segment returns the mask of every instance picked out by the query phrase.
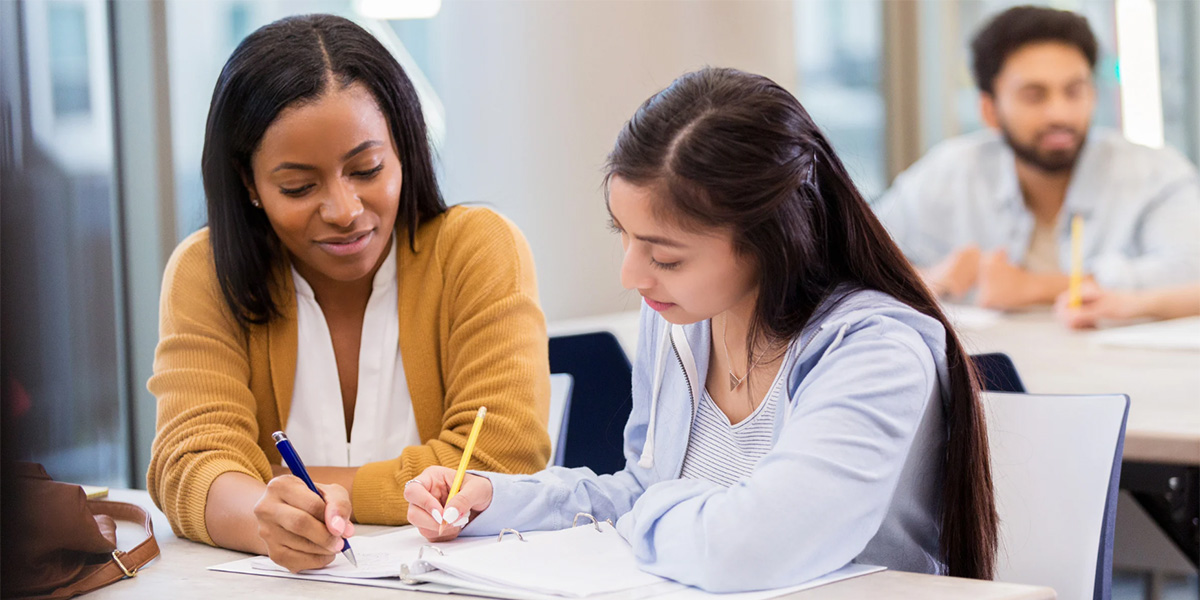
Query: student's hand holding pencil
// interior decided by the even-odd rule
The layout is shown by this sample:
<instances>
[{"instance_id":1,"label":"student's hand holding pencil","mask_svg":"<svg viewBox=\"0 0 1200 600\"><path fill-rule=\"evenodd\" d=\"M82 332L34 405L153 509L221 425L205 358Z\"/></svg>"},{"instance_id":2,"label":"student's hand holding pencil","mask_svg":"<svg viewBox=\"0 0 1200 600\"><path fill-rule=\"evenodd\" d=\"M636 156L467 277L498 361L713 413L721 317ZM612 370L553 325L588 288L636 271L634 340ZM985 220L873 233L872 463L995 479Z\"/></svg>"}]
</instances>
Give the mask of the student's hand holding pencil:
<instances>
[{"instance_id":1,"label":"student's hand holding pencil","mask_svg":"<svg viewBox=\"0 0 1200 600\"><path fill-rule=\"evenodd\" d=\"M409 523L415 526L426 539L436 542L446 541L456 538L472 517L487 509L492 499L492 486L489 479L477 475L465 474L458 493L447 499L456 477L456 470L433 465L405 485L404 496L409 503L407 516Z\"/></svg>"},{"instance_id":2,"label":"student's hand holding pencil","mask_svg":"<svg viewBox=\"0 0 1200 600\"><path fill-rule=\"evenodd\" d=\"M408 515L409 522L418 528L424 537L432 541L444 541L455 538L473 515L486 509L490 504L492 496L491 482L487 478L466 474L470 460L487 412L486 407L479 407L456 471L440 466L427 468L420 476L406 483L404 497L410 504Z\"/></svg>"},{"instance_id":3,"label":"student's hand holding pencil","mask_svg":"<svg viewBox=\"0 0 1200 600\"><path fill-rule=\"evenodd\" d=\"M1071 328L1076 329L1094 328L1102 321L1122 321L1136 318L1142 315L1141 303L1136 294L1104 289L1092 282L1083 282L1080 287L1078 306L1072 308L1070 292L1062 292L1055 303L1055 314L1059 321Z\"/></svg>"}]
</instances>

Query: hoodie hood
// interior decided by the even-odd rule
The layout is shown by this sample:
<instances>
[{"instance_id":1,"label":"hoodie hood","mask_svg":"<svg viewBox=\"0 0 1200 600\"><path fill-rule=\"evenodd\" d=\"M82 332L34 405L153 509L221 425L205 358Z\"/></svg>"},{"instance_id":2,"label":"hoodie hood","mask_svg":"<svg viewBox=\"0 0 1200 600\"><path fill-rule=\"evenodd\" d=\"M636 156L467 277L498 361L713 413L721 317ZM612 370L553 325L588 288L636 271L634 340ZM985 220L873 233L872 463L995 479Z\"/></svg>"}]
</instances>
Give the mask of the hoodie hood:
<instances>
[{"instance_id":1,"label":"hoodie hood","mask_svg":"<svg viewBox=\"0 0 1200 600\"><path fill-rule=\"evenodd\" d=\"M804 376L815 363L838 347L847 331L859 324L872 318L885 317L900 321L918 332L934 359L943 409L949 415L950 388L946 352L945 329L938 320L919 312L889 295L875 290L853 290L843 285L822 302L799 336L799 355L793 363L786 382L787 400L775 423L776 437L794 407L794 395ZM654 435L662 386L673 358L682 370L692 401L692 415L694 419L702 387L707 379L711 333L710 320L684 325L669 324L659 315L653 332L641 332L657 336L649 420L646 432L646 440L637 463L640 468L651 469L654 465Z\"/></svg>"}]
</instances>

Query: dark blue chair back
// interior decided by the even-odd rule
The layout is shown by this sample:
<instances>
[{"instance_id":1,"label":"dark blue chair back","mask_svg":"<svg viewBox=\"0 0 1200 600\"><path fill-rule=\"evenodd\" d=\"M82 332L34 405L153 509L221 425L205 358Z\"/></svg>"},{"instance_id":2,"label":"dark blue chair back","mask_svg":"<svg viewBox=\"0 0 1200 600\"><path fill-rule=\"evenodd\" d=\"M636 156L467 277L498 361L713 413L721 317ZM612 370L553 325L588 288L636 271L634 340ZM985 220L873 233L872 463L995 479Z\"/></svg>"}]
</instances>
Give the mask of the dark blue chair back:
<instances>
[{"instance_id":1,"label":"dark blue chair back","mask_svg":"<svg viewBox=\"0 0 1200 600\"><path fill-rule=\"evenodd\" d=\"M598 474L613 473L624 468L623 431L632 408L631 385L632 371L630 362L616 337L607 331L552 337L549 341L550 372L555 373L568 373L574 378L574 384L563 433L564 442L555 464L567 467L588 467Z\"/></svg>"},{"instance_id":2,"label":"dark blue chair back","mask_svg":"<svg viewBox=\"0 0 1200 600\"><path fill-rule=\"evenodd\" d=\"M1106 499L1100 541L1097 558L1097 571L1094 589L1093 600L1112 600L1112 574L1116 517L1123 452L1130 402L1128 395L1124 395L1125 405L1110 475L1110 483Z\"/></svg>"},{"instance_id":3,"label":"dark blue chair back","mask_svg":"<svg viewBox=\"0 0 1200 600\"><path fill-rule=\"evenodd\" d=\"M1025 388L1010 357L1003 353L972 354L971 358L975 367L981 378L984 390L988 391L1018 393L1027 393Z\"/></svg>"}]
</instances>

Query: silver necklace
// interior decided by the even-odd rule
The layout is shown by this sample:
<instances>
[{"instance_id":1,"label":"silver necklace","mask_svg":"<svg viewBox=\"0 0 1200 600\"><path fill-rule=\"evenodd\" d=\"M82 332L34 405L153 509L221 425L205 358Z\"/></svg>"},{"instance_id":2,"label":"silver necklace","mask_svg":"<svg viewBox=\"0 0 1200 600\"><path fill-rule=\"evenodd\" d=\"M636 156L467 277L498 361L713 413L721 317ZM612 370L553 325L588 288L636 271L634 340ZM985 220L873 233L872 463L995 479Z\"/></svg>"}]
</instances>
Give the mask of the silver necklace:
<instances>
[{"instance_id":1,"label":"silver necklace","mask_svg":"<svg viewBox=\"0 0 1200 600\"><path fill-rule=\"evenodd\" d=\"M753 370L759 363L762 358L766 353L760 354L749 367L744 376L738 378L735 374L728 349L726 337L728 316L723 317L723 324L722 341L729 368L728 373L731 393L747 380Z\"/></svg>"}]
</instances>

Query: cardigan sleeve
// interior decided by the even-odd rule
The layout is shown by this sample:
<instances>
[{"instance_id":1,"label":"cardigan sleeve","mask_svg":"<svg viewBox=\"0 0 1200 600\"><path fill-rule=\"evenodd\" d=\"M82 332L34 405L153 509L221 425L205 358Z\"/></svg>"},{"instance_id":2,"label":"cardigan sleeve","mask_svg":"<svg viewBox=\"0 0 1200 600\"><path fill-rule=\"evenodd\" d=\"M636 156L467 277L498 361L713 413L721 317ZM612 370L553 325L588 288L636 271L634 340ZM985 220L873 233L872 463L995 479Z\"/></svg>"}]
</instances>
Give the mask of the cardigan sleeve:
<instances>
[{"instance_id":1,"label":"cardigan sleeve","mask_svg":"<svg viewBox=\"0 0 1200 600\"><path fill-rule=\"evenodd\" d=\"M249 386L250 366L246 335L229 310L218 287L207 236L202 232L183 241L173 254L165 270L160 303L160 332L149 390L157 399L157 422L147 479L148 490L156 505L166 514L176 535L214 545L205 524L205 503L213 480L225 472L241 472L267 482L271 476L269 461L257 443L256 401Z\"/></svg>"},{"instance_id":2,"label":"cardigan sleeve","mask_svg":"<svg viewBox=\"0 0 1200 600\"><path fill-rule=\"evenodd\" d=\"M531 473L545 468L551 454L547 426L550 388L547 337L544 317L537 300L537 287L532 254L521 232L510 222L488 209L466 209L447 223L434 248L442 275L440 367L445 391L439 434L422 445L405 448L399 458L363 465L356 474L352 494L357 521L387 524L406 524L407 503L403 499L403 484L431 465L457 467L479 406L487 406L485 423L469 463L472 469L510 473ZM438 368L431 356L428 367Z\"/></svg>"}]
</instances>

